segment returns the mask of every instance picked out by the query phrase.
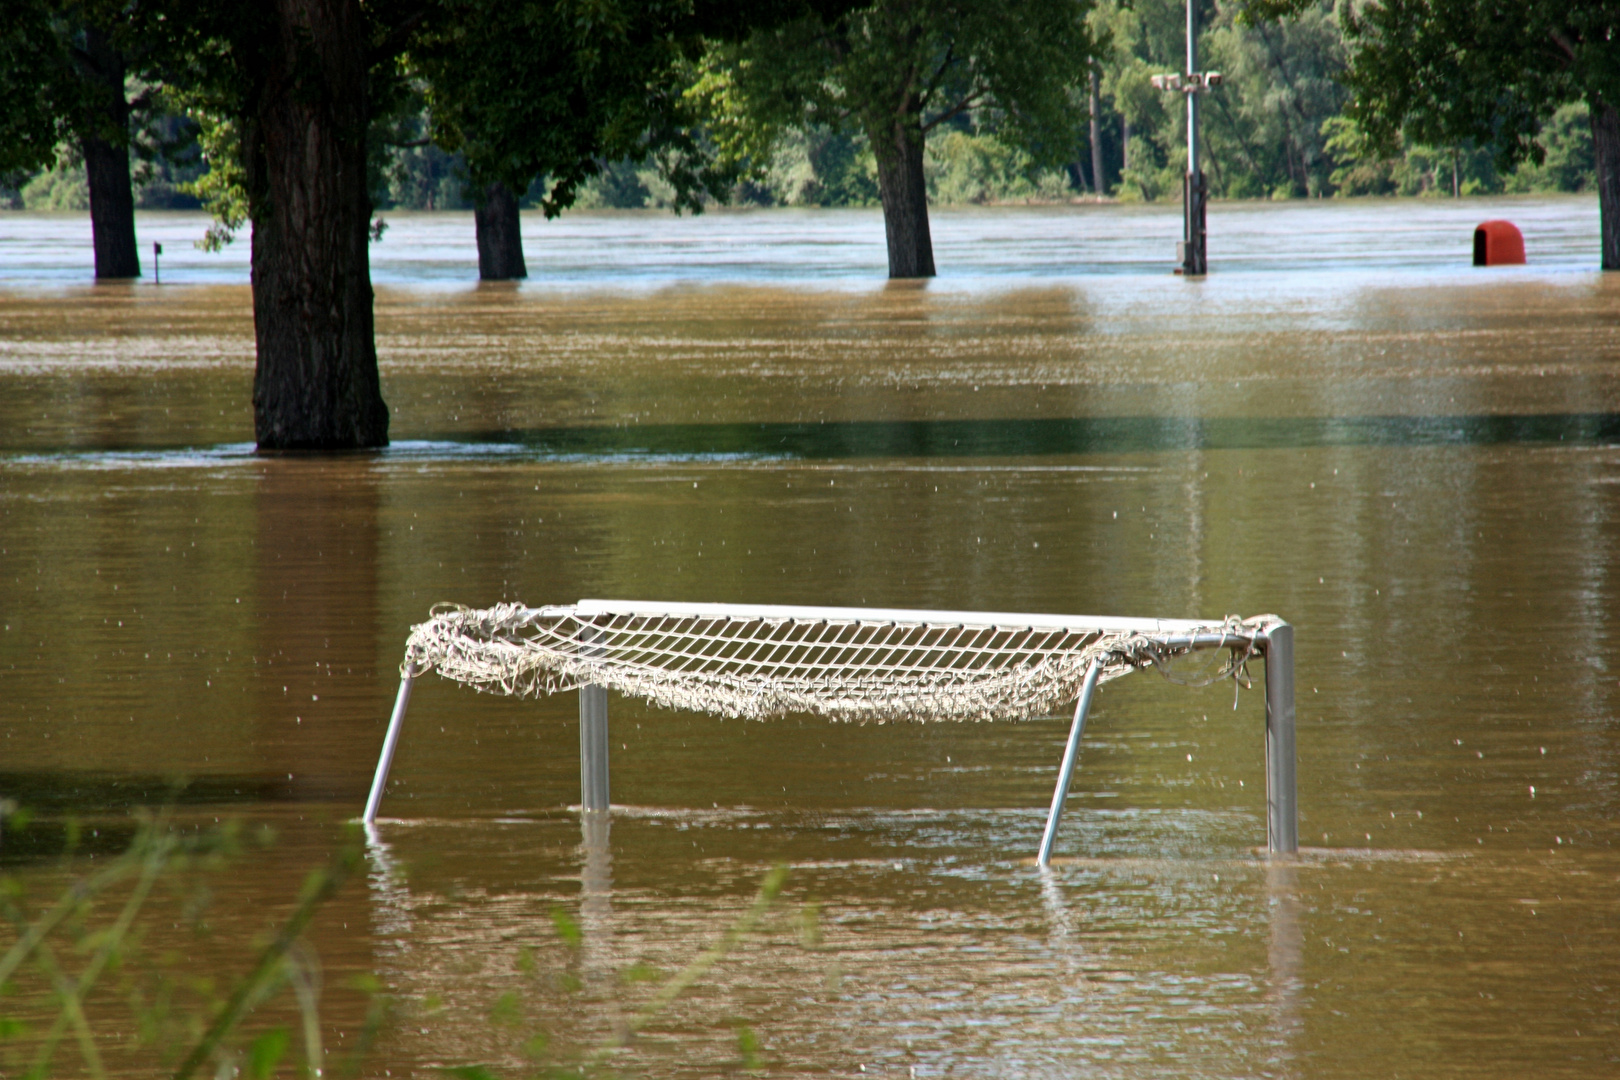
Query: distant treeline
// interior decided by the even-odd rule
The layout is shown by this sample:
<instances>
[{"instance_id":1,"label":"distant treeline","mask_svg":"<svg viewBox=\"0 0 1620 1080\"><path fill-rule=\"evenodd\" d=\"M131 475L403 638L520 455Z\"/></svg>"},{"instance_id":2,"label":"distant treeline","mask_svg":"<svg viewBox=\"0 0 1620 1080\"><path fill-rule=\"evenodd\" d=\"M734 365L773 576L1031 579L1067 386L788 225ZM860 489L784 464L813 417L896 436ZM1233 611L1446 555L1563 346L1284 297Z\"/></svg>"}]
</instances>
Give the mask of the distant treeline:
<instances>
[{"instance_id":1,"label":"distant treeline","mask_svg":"<svg viewBox=\"0 0 1620 1080\"><path fill-rule=\"evenodd\" d=\"M1407 138L1395 153L1373 146L1345 111L1350 95L1341 82L1348 52L1336 3L1324 0L1289 18L1244 25L1238 4L1216 3L1200 41L1201 68L1223 72L1225 82L1206 98L1203 121L1212 194L1230 199L1390 195L1463 196L1477 194L1592 191L1596 182L1594 146L1586 104L1564 104L1545 122L1540 137L1546 159L1501 172L1496 147L1488 144L1420 145ZM925 164L929 200L938 205L1057 201L1098 193L1124 201L1180 200L1185 160L1185 113L1180 97L1153 88L1150 76L1184 67L1184 0L1105 0L1090 14L1094 28L1108 43L1098 69L1096 156L1089 140L1076 146L1066 169L1032 168L1029 156L993 136L975 110L967 110L928 133ZM763 175L740 181L729 194L735 204L766 206L876 206L879 198L876 160L863 135L814 129L788 132L778 141ZM378 209L471 209L473 201L464 160L423 139L428 120L424 111L397 118L402 145L379 145L373 156L373 196ZM153 112L133 140L135 205L144 209L194 209L202 205L192 186L209 171L198 146L198 126L179 110ZM677 195L650 161L614 161L583 186L575 205L586 208L659 208L672 206ZM88 205L84 166L70 149L54 168L0 178L0 208L83 211ZM527 209L541 204L548 186L539 179L519 202ZM1074 109L1084 115L1092 106L1085 95L1075 95Z\"/></svg>"}]
</instances>

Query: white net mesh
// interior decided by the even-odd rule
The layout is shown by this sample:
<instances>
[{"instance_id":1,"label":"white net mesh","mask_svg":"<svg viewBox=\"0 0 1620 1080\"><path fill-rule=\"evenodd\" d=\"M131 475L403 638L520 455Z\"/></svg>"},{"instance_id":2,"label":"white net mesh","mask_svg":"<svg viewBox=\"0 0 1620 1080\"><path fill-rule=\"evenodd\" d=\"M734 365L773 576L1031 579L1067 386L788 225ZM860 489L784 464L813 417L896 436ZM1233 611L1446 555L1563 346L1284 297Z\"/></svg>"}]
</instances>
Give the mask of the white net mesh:
<instances>
[{"instance_id":1,"label":"white net mesh","mask_svg":"<svg viewBox=\"0 0 1620 1080\"><path fill-rule=\"evenodd\" d=\"M483 691L532 697L594 684L662 706L755 720L799 712L843 721L1016 720L1049 714L1077 696L1088 667L1097 660L1103 681L1151 665L1178 682L1205 683L1230 677L1247 686L1246 666L1273 615L1208 624L1146 620L1081 620L1068 617L704 605L668 606L585 601L570 607L531 608L512 603L479 610L441 605L410 634L402 674L413 676L430 670ZM1198 649L1214 649L1213 664L1190 674L1173 671L1172 662Z\"/></svg>"}]
</instances>

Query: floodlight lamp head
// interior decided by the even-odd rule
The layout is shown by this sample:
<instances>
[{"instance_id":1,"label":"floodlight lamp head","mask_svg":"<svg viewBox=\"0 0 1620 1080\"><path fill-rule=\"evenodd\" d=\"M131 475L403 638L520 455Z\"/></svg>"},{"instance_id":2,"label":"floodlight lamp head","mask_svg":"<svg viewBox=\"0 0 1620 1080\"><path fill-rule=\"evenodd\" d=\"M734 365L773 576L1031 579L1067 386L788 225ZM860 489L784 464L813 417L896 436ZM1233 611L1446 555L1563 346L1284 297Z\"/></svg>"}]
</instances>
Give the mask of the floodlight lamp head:
<instances>
[{"instance_id":1,"label":"floodlight lamp head","mask_svg":"<svg viewBox=\"0 0 1620 1080\"><path fill-rule=\"evenodd\" d=\"M1152 75L1150 81L1157 90L1178 90L1182 88L1182 76L1172 73Z\"/></svg>"}]
</instances>

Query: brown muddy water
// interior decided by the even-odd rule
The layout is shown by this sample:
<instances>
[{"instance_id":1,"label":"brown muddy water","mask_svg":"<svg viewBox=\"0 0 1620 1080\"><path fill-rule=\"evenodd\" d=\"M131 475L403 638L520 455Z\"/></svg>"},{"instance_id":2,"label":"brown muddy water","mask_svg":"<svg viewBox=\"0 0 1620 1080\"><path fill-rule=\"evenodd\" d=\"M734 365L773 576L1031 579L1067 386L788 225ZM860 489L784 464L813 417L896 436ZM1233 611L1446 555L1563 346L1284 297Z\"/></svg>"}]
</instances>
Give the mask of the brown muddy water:
<instances>
[{"instance_id":1,"label":"brown muddy water","mask_svg":"<svg viewBox=\"0 0 1620 1080\"><path fill-rule=\"evenodd\" d=\"M612 1059L628 1075L1254 1077L1603 1077L1620 1068L1620 658L1615 652L1620 473L1620 275L1598 275L1589 201L1546 200L1212 210L1233 264L1196 283L1166 274L1175 209L1100 208L940 214L942 280L885 287L872 215L578 216L530 228L531 265L550 267L522 287L472 287L469 219L454 215L397 218L377 255L379 345L395 443L387 452L320 458L251 454L251 314L240 270L187 255L161 285L87 287L76 219L0 217L0 252L20 253L0 286L0 791L55 821L82 819L87 845L67 860L12 841L0 854L37 903L127 839L130 807L165 802L170 778L191 778L173 813L188 826L234 816L279 838L214 881L206 933L153 929L153 942L226 981L360 809L386 721L405 635L433 603L609 597L1210 617L1275 611L1297 625L1301 859L1265 860L1260 691L1188 690L1143 673L1105 688L1093 713L1051 874L1031 866L1068 721L1009 725L844 727L803 719L748 725L612 702L614 816L606 850L581 845L574 697L511 703L430 679L418 687L368 867L314 924L332 1053L353 1044L366 1006L351 978L375 972L398 1004L364 1074L406 1077L479 1061L519 1075L532 1033L563 1063L603 1041L658 989L637 972L676 970L721 935L773 864L791 867L784 900L755 935ZM1496 215L1525 225L1532 265L1499 272L1468 268L1468 227ZM143 218L143 238L196 228L195 218ZM107 1051L113 1072L146 1075L143 1051ZM583 928L578 947L557 930L559 910Z\"/></svg>"}]
</instances>

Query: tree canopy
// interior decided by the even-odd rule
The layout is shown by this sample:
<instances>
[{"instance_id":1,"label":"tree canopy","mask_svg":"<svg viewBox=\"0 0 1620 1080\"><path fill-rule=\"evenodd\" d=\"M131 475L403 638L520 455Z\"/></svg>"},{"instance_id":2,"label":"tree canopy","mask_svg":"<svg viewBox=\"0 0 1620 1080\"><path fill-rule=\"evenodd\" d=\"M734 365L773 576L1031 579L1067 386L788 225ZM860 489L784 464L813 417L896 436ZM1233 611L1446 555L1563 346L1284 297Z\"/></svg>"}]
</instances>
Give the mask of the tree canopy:
<instances>
[{"instance_id":1,"label":"tree canopy","mask_svg":"<svg viewBox=\"0 0 1620 1080\"><path fill-rule=\"evenodd\" d=\"M131 135L155 109L152 71L161 49L146 7L109 0L0 0L0 124L0 175L56 166L65 155L84 165L87 177L97 278L139 277L139 259L136 251L130 169ZM141 88L132 102L129 95L131 83Z\"/></svg>"},{"instance_id":2,"label":"tree canopy","mask_svg":"<svg viewBox=\"0 0 1620 1080\"><path fill-rule=\"evenodd\" d=\"M50 165L56 160L58 144L71 137L70 123L75 111L64 100L64 74L71 69L66 44L50 11L41 5L17 0L0 0L0 101L6 104L0 111L0 173L27 172Z\"/></svg>"},{"instance_id":3,"label":"tree canopy","mask_svg":"<svg viewBox=\"0 0 1620 1080\"><path fill-rule=\"evenodd\" d=\"M704 103L724 158L761 169L785 130L859 131L873 151L884 210L891 277L921 277L934 275L923 171L923 141L931 131L952 123L970 125L1028 153L1031 166L1058 165L1072 160L1083 140L1084 110L1078 100L1097 46L1086 18L1091 0L1014 0L996 5L966 0L879 0L835 18L808 16L709 51L691 94Z\"/></svg>"},{"instance_id":4,"label":"tree canopy","mask_svg":"<svg viewBox=\"0 0 1620 1080\"><path fill-rule=\"evenodd\" d=\"M1597 112L1620 105L1620 7L1608 0L1380 0L1344 17L1352 47L1345 82L1355 96L1348 112L1371 136L1392 139L1404 128L1423 141L1444 143L1469 138L1493 144L1506 165L1528 157L1540 161L1545 149L1536 141L1546 120L1563 104L1581 100Z\"/></svg>"},{"instance_id":5,"label":"tree canopy","mask_svg":"<svg viewBox=\"0 0 1620 1080\"><path fill-rule=\"evenodd\" d=\"M1577 102L1587 106L1595 147L1602 226L1602 266L1620 270L1620 18L1620 7L1611 0L1372 0L1363 7L1346 11L1343 17L1351 48L1344 80L1353 95L1346 112L1369 144L1392 146L1401 135L1440 144L1471 141L1492 146L1503 168L1528 159L1540 165L1547 153L1542 134L1561 108ZM1245 12L1250 21L1300 12L1310 0L1250 0Z\"/></svg>"}]
</instances>

